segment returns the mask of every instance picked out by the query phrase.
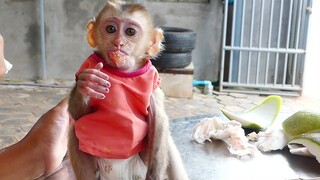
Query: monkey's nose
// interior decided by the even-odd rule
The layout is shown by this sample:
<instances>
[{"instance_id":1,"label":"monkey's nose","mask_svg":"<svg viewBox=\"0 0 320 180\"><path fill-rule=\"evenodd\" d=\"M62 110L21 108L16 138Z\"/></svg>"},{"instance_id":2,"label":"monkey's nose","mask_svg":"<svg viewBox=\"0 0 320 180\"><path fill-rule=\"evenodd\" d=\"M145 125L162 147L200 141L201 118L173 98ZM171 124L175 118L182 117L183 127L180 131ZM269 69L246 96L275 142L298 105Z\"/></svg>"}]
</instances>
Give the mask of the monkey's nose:
<instances>
[{"instance_id":1,"label":"monkey's nose","mask_svg":"<svg viewBox=\"0 0 320 180\"><path fill-rule=\"evenodd\" d=\"M114 40L114 45L118 48L122 47L124 44L122 39L120 38L118 38Z\"/></svg>"}]
</instances>

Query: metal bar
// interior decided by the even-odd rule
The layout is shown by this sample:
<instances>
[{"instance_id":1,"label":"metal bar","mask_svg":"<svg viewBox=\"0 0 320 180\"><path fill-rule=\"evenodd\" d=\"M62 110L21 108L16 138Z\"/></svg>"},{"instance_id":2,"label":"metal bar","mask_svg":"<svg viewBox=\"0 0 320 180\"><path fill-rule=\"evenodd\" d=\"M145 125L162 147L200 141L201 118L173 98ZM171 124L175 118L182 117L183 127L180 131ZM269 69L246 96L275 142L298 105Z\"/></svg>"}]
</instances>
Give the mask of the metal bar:
<instances>
[{"instance_id":1,"label":"metal bar","mask_svg":"<svg viewBox=\"0 0 320 180\"><path fill-rule=\"evenodd\" d=\"M299 11L297 11L301 14L298 17L297 34L296 32L295 41L295 49L298 49L300 36L301 21L302 13L303 13L302 10L302 1L299 1ZM297 64L297 56L295 53L294 63L293 72L292 85L295 85L296 72Z\"/></svg>"},{"instance_id":2,"label":"metal bar","mask_svg":"<svg viewBox=\"0 0 320 180\"><path fill-rule=\"evenodd\" d=\"M278 94L299 96L302 89L301 85L295 82L300 74L298 67L303 62L306 51L303 45L305 43L302 37L305 30L303 26L304 8L306 1L298 0L285 0L257 1L253 0L248 2L243 0L233 7L234 14L233 15L231 45L226 44L227 20L227 14L225 14L223 28L224 28L222 42L223 40L220 83L220 91L224 88L223 92L240 92L265 94ZM229 50L232 57L230 60L231 65L229 68L229 79L223 82L225 54ZM247 72L243 72L242 63L244 57L248 57ZM265 76L258 72L265 67L259 67L266 56L266 59ZM276 69L272 72L268 72L271 58L275 57L275 61L271 64ZM288 71L292 70L293 78L290 77L291 83L286 82L288 78ZM281 23L288 20L287 30ZM268 22L262 22L270 17L268 31L266 27ZM248 30L244 23L251 20ZM257 56L257 60L254 66L250 64ZM269 73L275 73L275 76L270 80ZM225 4L224 12L227 12L229 7ZM249 31L248 36L244 37L245 31ZM261 76L264 76L264 82L260 82ZM256 5L260 6L261 10L255 9ZM267 39L267 47L264 46L265 42L264 39ZM245 3L250 4L246 9ZM251 11L251 18L247 11ZM249 56L242 56L247 52ZM268 37L263 36L268 32ZM255 74L256 80L252 79ZM257 23L258 19L254 18L259 18L260 22ZM268 13L268 17L263 15ZM244 43L248 47L243 47ZM262 53L267 53L264 57ZM283 72L279 69L283 67ZM241 82L241 78L246 80ZM250 79L253 82L250 85ZM286 6L290 6L288 10ZM275 16L279 13L279 17ZM260 13L260 17L256 16ZM260 25L258 30L257 25ZM285 32L287 35L283 36ZM241 32L237 31L241 29ZM260 4L255 4L259 2ZM288 11L289 13L287 18Z\"/></svg>"},{"instance_id":3,"label":"metal bar","mask_svg":"<svg viewBox=\"0 0 320 180\"><path fill-rule=\"evenodd\" d=\"M306 4L306 11L305 20L303 26L304 30L302 34L303 34L303 40L302 47L305 48L306 48L307 39L306 37L308 33L309 23L309 17L311 13L312 9L312 0L305 0L307 1Z\"/></svg>"},{"instance_id":4,"label":"metal bar","mask_svg":"<svg viewBox=\"0 0 320 180\"><path fill-rule=\"evenodd\" d=\"M287 34L286 45L286 49L289 49L290 36L292 21L291 22L292 18L292 14L293 4L293 0L290 0L289 14L288 17L289 18L288 21ZM285 85L287 70L288 57L288 53L285 53L284 71L283 74L283 85Z\"/></svg>"},{"instance_id":5,"label":"metal bar","mask_svg":"<svg viewBox=\"0 0 320 180\"><path fill-rule=\"evenodd\" d=\"M236 14L237 10L236 10L237 5L237 1L234 1L233 10L232 26L231 39L231 46L233 47L235 43L234 44L235 36L235 30ZM229 74L228 81L231 82L232 82L233 65L234 58L233 57L233 53L235 52L231 51L230 52L230 57L229 70Z\"/></svg>"},{"instance_id":6,"label":"metal bar","mask_svg":"<svg viewBox=\"0 0 320 180\"><path fill-rule=\"evenodd\" d=\"M281 48L280 47L280 41L281 35L282 23L283 7L283 0L281 0L280 2L280 6L279 25L278 29L277 44L277 49ZM275 68L274 79L274 85L276 85L277 84L278 72L279 55L279 54L277 51L276 56Z\"/></svg>"},{"instance_id":7,"label":"metal bar","mask_svg":"<svg viewBox=\"0 0 320 180\"><path fill-rule=\"evenodd\" d=\"M224 72L225 56L226 39L227 23L228 6L228 2L225 0L224 3L225 3L224 6L224 14L223 25L223 29L222 46L221 59L220 74L220 78L219 91L222 92L223 90L223 86L222 84L224 76Z\"/></svg>"},{"instance_id":8,"label":"metal bar","mask_svg":"<svg viewBox=\"0 0 320 180\"><path fill-rule=\"evenodd\" d=\"M293 48L295 47L295 38L297 22L297 18L298 6L299 1L295 0L294 2L293 0L293 4L292 23L291 27L292 29L290 35L290 44L289 46ZM295 56L291 55L289 56L288 67L289 65L288 70L289 80L291 81L290 83L292 84L292 76L294 57ZM289 84L289 81L288 82Z\"/></svg>"},{"instance_id":9,"label":"metal bar","mask_svg":"<svg viewBox=\"0 0 320 180\"><path fill-rule=\"evenodd\" d=\"M267 48L247 47L235 47L225 46L225 48L223 49L231 51L232 50L245 51L262 52L280 53L299 54L304 54L307 52L303 49L294 49L278 48Z\"/></svg>"},{"instance_id":10,"label":"metal bar","mask_svg":"<svg viewBox=\"0 0 320 180\"><path fill-rule=\"evenodd\" d=\"M243 7L243 0L238 0L235 5L236 11L235 9L234 15L235 19L234 20L234 28L235 28L233 45L238 47L240 46L241 36L241 32L240 30L242 25L241 10ZM232 77L232 81L235 82L238 80L239 66L240 51L234 51L233 53L233 57Z\"/></svg>"},{"instance_id":11,"label":"metal bar","mask_svg":"<svg viewBox=\"0 0 320 180\"><path fill-rule=\"evenodd\" d=\"M230 51L229 67L229 71L228 74L229 72L228 78L228 82L233 82L231 81L232 79L232 74L233 60L233 51Z\"/></svg>"},{"instance_id":12,"label":"metal bar","mask_svg":"<svg viewBox=\"0 0 320 180\"><path fill-rule=\"evenodd\" d=\"M251 19L250 34L249 45L250 49L252 47L252 43L253 27L254 22L255 4L255 0L252 0L252 4ZM251 59L251 51L249 51L248 63L247 70L247 84L249 84L250 71Z\"/></svg>"},{"instance_id":13,"label":"metal bar","mask_svg":"<svg viewBox=\"0 0 320 180\"><path fill-rule=\"evenodd\" d=\"M44 80L46 79L46 58L45 41L45 32L44 15L44 4L43 0L41 0L39 1L40 13L40 34L41 54L42 70L41 79Z\"/></svg>"},{"instance_id":14,"label":"metal bar","mask_svg":"<svg viewBox=\"0 0 320 180\"><path fill-rule=\"evenodd\" d=\"M254 89L250 90L237 90L231 89L227 89L223 92L235 93L239 93L256 94L261 94L272 95L289 96L297 97L301 95L300 94L299 92L302 90L296 90L297 92L290 90L292 91L285 91L287 92L279 91L264 91L260 90L258 91Z\"/></svg>"},{"instance_id":15,"label":"metal bar","mask_svg":"<svg viewBox=\"0 0 320 180\"><path fill-rule=\"evenodd\" d=\"M243 45L243 38L244 26L245 14L246 0L244 0L242 6L242 12L241 23L242 21L241 28L240 44L240 47L244 46ZM238 83L240 83L241 77L241 71L242 67L241 69L242 61L242 54L241 52L243 51L239 51L239 60L238 69L239 67L238 74Z\"/></svg>"},{"instance_id":16,"label":"metal bar","mask_svg":"<svg viewBox=\"0 0 320 180\"><path fill-rule=\"evenodd\" d=\"M294 86L290 85L283 86L278 84L279 85L268 84L270 85L262 85L258 86L260 85L249 84L245 84L229 83L223 83L224 86L229 87L237 87L254 88L262 88L273 89L290 90L301 90L301 87L297 85Z\"/></svg>"},{"instance_id":17,"label":"metal bar","mask_svg":"<svg viewBox=\"0 0 320 180\"><path fill-rule=\"evenodd\" d=\"M264 13L264 0L262 0L261 3L260 19L259 39L259 43L258 47L261 48L262 36L263 23L264 17L263 19L264 15L263 17ZM259 51L257 55L258 56L257 58L256 73L256 84L258 84L259 77L260 61L260 55L261 55Z\"/></svg>"},{"instance_id":18,"label":"metal bar","mask_svg":"<svg viewBox=\"0 0 320 180\"><path fill-rule=\"evenodd\" d=\"M241 68L242 70L241 65L242 63L241 58L241 50L239 53L239 60L238 69L238 73L237 82L240 83L241 75Z\"/></svg>"},{"instance_id":19,"label":"metal bar","mask_svg":"<svg viewBox=\"0 0 320 180\"><path fill-rule=\"evenodd\" d=\"M303 40L301 47L302 48L306 49L307 37L309 26L309 17L311 13L312 5L312 0L305 0L307 1L306 4L306 14L304 20L304 24L302 26L304 30L304 32L302 34L303 38L302 36L302 42ZM304 74L304 67L301 71L301 78L299 82L299 84L303 90L303 79L302 81ZM301 56L301 60L304 64L305 60L305 55L301 55L302 57Z\"/></svg>"},{"instance_id":20,"label":"metal bar","mask_svg":"<svg viewBox=\"0 0 320 180\"><path fill-rule=\"evenodd\" d=\"M272 32L273 20L272 22L273 18L273 14L274 10L273 12L274 6L274 0L271 0L271 9L270 11L271 13L269 21L269 25L268 38L268 44L267 49L270 49L271 39ZM269 64L270 52L268 51L266 51L267 53L266 65L265 70L266 74L265 75L265 84L267 84L268 78L268 72Z\"/></svg>"}]
</instances>

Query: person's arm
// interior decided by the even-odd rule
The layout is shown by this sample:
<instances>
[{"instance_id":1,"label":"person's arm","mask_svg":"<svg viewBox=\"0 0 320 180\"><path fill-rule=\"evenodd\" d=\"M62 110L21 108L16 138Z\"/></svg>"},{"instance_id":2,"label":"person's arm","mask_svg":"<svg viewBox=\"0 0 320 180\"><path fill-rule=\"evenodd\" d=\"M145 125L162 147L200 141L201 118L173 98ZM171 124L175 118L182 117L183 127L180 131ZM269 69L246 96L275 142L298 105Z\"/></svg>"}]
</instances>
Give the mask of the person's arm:
<instances>
[{"instance_id":1,"label":"person's arm","mask_svg":"<svg viewBox=\"0 0 320 180\"><path fill-rule=\"evenodd\" d=\"M0 79L1 79L5 76L6 70L6 68L4 60L4 41L2 36L1 35L0 33Z\"/></svg>"},{"instance_id":2,"label":"person's arm","mask_svg":"<svg viewBox=\"0 0 320 180\"><path fill-rule=\"evenodd\" d=\"M69 126L69 114L67 110L68 104L67 99L65 99L56 106L42 116L32 128L28 134L19 142L1 150L0 151L0 176L2 180L22 179L35 179L49 173L55 171L62 161L66 153L67 147L67 137Z\"/></svg>"},{"instance_id":3,"label":"person's arm","mask_svg":"<svg viewBox=\"0 0 320 180\"><path fill-rule=\"evenodd\" d=\"M44 172L45 167L42 163L41 156L39 156L40 153L37 147L35 142L21 141L17 143L4 149L0 153L0 177L5 180L16 179L35 179L41 176Z\"/></svg>"}]
</instances>

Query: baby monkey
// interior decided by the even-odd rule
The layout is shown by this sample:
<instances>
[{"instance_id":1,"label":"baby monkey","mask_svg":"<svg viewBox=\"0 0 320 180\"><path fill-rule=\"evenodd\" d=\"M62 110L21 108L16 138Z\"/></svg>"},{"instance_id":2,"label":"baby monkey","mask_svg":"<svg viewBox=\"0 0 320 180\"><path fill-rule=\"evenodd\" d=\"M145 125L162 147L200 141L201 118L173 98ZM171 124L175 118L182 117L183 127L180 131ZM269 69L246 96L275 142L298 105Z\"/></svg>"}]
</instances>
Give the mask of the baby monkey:
<instances>
[{"instance_id":1,"label":"baby monkey","mask_svg":"<svg viewBox=\"0 0 320 180\"><path fill-rule=\"evenodd\" d=\"M76 74L76 84L70 93L69 104L69 112L75 120L74 126L71 128L68 147L70 160L76 176L78 180L95 180L98 174L99 178L112 180L121 179L137 179L160 180L164 179L177 180L186 180L188 177L183 165L182 160L170 134L169 127L169 121L164 109L164 95L160 87L160 79L156 68L151 64L150 59L155 58L161 50L163 35L161 29L154 27L151 16L142 5L113 0L109 0L94 20L90 21L87 26L88 33L87 37L89 45L96 50L84 62Z\"/></svg>"}]
</instances>

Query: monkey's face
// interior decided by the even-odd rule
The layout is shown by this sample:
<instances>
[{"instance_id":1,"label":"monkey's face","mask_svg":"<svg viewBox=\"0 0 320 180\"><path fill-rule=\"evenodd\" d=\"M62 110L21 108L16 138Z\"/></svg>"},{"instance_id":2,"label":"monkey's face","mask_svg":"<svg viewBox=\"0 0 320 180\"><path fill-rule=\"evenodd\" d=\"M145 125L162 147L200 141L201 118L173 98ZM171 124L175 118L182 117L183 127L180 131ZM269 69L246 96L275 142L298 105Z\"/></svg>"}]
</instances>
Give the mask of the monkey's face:
<instances>
[{"instance_id":1,"label":"monkey's face","mask_svg":"<svg viewBox=\"0 0 320 180\"><path fill-rule=\"evenodd\" d=\"M110 65L125 71L128 71L137 69L144 65L143 58L150 44L151 38L148 32L150 28L148 28L146 20L140 13L135 13L131 15L126 15L125 13L119 16L111 16L107 14L103 17L99 23L98 30L96 31L97 35L95 38L97 45L98 50L100 54L106 61Z\"/></svg>"}]
</instances>

